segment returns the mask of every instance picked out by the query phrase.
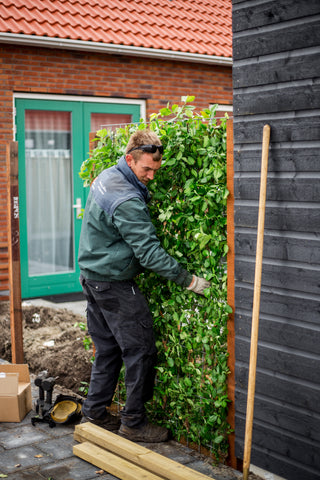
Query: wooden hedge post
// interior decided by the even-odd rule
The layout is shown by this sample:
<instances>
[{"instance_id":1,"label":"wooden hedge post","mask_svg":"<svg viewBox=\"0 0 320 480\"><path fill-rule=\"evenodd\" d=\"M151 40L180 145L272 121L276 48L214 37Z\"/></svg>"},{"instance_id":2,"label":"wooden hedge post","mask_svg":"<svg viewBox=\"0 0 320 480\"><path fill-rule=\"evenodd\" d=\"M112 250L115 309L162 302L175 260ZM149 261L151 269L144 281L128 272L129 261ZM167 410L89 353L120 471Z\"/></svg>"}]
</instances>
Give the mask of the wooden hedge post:
<instances>
[{"instance_id":1,"label":"wooden hedge post","mask_svg":"<svg viewBox=\"0 0 320 480\"><path fill-rule=\"evenodd\" d=\"M18 142L11 142L7 146L6 166L7 168L7 213L8 217L7 228L8 248L9 270L10 306L10 320L12 351L12 363L24 363L23 341L22 320L21 293L20 251L19 214L18 168Z\"/></svg>"},{"instance_id":2,"label":"wooden hedge post","mask_svg":"<svg viewBox=\"0 0 320 480\"><path fill-rule=\"evenodd\" d=\"M238 469L238 462L235 453L235 367L235 338L234 315L235 308L234 287L234 263L235 259L234 246L234 164L233 149L234 145L233 136L233 118L227 121L227 187L229 194L227 201L227 242L228 246L227 263L228 280L227 281L227 303L232 307L233 311L229 316L227 324L228 334L228 367L230 371L228 378L228 395L230 402L228 413L228 422L234 432L229 434L229 448L228 465L235 469Z\"/></svg>"}]
</instances>

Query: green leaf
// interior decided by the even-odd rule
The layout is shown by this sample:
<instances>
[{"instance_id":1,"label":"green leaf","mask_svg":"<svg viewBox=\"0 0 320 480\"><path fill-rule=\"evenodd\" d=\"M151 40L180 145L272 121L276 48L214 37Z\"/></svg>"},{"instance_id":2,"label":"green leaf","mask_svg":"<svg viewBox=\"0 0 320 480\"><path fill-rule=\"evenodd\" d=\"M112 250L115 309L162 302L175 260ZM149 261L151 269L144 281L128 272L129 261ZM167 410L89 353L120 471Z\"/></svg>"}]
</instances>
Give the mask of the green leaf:
<instances>
[{"instance_id":1,"label":"green leaf","mask_svg":"<svg viewBox=\"0 0 320 480\"><path fill-rule=\"evenodd\" d=\"M208 136L204 136L203 141L203 147L206 148L208 146L209 142L210 141Z\"/></svg>"},{"instance_id":2,"label":"green leaf","mask_svg":"<svg viewBox=\"0 0 320 480\"><path fill-rule=\"evenodd\" d=\"M176 157L177 162L178 161L182 158L183 154L183 151L181 150L180 149Z\"/></svg>"},{"instance_id":3,"label":"green leaf","mask_svg":"<svg viewBox=\"0 0 320 480\"><path fill-rule=\"evenodd\" d=\"M216 444L220 444L224 439L225 438L221 435L218 436L214 438L214 443Z\"/></svg>"},{"instance_id":4,"label":"green leaf","mask_svg":"<svg viewBox=\"0 0 320 480\"><path fill-rule=\"evenodd\" d=\"M184 382L187 386L191 387L192 386L192 382L190 378L189 377L185 377Z\"/></svg>"},{"instance_id":5,"label":"green leaf","mask_svg":"<svg viewBox=\"0 0 320 480\"><path fill-rule=\"evenodd\" d=\"M171 115L172 111L170 109L166 107L167 108L162 108L160 111L161 115L163 116L167 116Z\"/></svg>"},{"instance_id":6,"label":"green leaf","mask_svg":"<svg viewBox=\"0 0 320 480\"><path fill-rule=\"evenodd\" d=\"M195 100L195 96L182 96L181 99L182 102L186 103L190 103L194 101Z\"/></svg>"},{"instance_id":7,"label":"green leaf","mask_svg":"<svg viewBox=\"0 0 320 480\"><path fill-rule=\"evenodd\" d=\"M167 360L167 362L170 368L171 366L171 369L174 365L174 360L170 357L168 357Z\"/></svg>"},{"instance_id":8,"label":"green leaf","mask_svg":"<svg viewBox=\"0 0 320 480\"><path fill-rule=\"evenodd\" d=\"M226 303L225 310L226 312L230 314L233 313L233 309L227 304Z\"/></svg>"},{"instance_id":9,"label":"green leaf","mask_svg":"<svg viewBox=\"0 0 320 480\"><path fill-rule=\"evenodd\" d=\"M184 157L186 162L190 165L194 165L195 161L196 160L192 157L188 156L189 157Z\"/></svg>"},{"instance_id":10,"label":"green leaf","mask_svg":"<svg viewBox=\"0 0 320 480\"><path fill-rule=\"evenodd\" d=\"M165 163L165 166L170 166L175 164L177 159L173 158L169 160L168 159Z\"/></svg>"}]
</instances>

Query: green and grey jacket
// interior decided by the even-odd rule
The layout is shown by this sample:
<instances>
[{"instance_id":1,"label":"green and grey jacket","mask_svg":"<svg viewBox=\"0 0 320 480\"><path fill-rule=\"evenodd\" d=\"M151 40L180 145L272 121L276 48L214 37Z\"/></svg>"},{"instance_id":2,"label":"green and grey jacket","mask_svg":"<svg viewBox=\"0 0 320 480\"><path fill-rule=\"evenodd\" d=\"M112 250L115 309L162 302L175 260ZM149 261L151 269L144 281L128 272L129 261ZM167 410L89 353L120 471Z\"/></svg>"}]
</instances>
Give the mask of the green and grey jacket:
<instances>
[{"instance_id":1,"label":"green and grey jacket","mask_svg":"<svg viewBox=\"0 0 320 480\"><path fill-rule=\"evenodd\" d=\"M139 181L127 164L124 155L116 165L103 171L92 184L85 209L81 231L78 260L81 272L85 278L101 281L119 281L132 279L144 269L149 269L166 278L186 287L192 282L192 275L187 271L161 247L154 227L151 221L147 204L150 196L146 186Z\"/></svg>"}]
</instances>

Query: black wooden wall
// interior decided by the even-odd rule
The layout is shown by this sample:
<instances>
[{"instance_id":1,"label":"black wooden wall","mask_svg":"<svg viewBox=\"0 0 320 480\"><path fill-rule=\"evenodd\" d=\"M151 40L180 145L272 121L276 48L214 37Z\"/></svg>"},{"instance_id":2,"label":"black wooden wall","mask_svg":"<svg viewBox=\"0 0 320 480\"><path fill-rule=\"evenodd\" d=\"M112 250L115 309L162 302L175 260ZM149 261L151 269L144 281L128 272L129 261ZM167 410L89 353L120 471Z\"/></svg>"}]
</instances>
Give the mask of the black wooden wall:
<instances>
[{"instance_id":1,"label":"black wooden wall","mask_svg":"<svg viewBox=\"0 0 320 480\"><path fill-rule=\"evenodd\" d=\"M320 0L233 0L234 116L235 272L236 387L236 456L243 459L247 385L250 344L260 173L262 130L266 122L271 126L264 247L255 407L251 463L290 480L320 480Z\"/></svg>"}]
</instances>

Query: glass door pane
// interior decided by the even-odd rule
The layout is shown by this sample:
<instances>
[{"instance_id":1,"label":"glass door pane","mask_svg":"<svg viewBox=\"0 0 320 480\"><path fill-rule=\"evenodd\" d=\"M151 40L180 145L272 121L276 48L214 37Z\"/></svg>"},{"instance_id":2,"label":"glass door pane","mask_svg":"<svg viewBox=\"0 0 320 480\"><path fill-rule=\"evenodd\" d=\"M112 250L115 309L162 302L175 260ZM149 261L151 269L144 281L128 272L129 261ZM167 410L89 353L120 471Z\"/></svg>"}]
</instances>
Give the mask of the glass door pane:
<instances>
[{"instance_id":1,"label":"glass door pane","mask_svg":"<svg viewBox=\"0 0 320 480\"><path fill-rule=\"evenodd\" d=\"M74 251L73 201L72 184L71 117L71 112L65 111L33 110L25 110L25 146L26 180L27 231L28 245L28 272L30 276L67 272L73 271L75 266Z\"/></svg>"},{"instance_id":2,"label":"glass door pane","mask_svg":"<svg viewBox=\"0 0 320 480\"><path fill-rule=\"evenodd\" d=\"M102 128L106 128L114 130L119 126L123 126L132 122L132 114L126 114L104 113L91 113L91 132L96 132Z\"/></svg>"}]
</instances>

